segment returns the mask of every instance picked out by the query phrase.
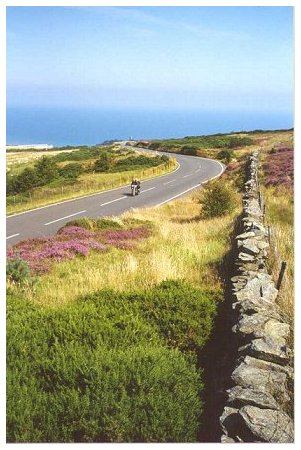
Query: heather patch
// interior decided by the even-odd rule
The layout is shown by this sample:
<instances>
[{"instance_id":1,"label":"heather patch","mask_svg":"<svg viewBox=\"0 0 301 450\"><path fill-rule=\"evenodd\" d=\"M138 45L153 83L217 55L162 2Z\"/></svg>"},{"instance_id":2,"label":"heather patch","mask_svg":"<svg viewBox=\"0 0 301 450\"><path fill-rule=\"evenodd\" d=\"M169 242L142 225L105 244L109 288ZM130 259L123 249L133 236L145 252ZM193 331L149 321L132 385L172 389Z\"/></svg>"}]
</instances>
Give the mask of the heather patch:
<instances>
[{"instance_id":1,"label":"heather patch","mask_svg":"<svg viewBox=\"0 0 301 450\"><path fill-rule=\"evenodd\" d=\"M76 238L90 238L94 237L94 232L79 226L70 225L63 228L58 231L58 235L65 237L74 236L76 236Z\"/></svg>"},{"instance_id":2,"label":"heather patch","mask_svg":"<svg viewBox=\"0 0 301 450\"><path fill-rule=\"evenodd\" d=\"M282 186L293 190L294 170L293 149L284 147L276 150L272 150L267 156L263 167L265 175L265 186Z\"/></svg>"},{"instance_id":3,"label":"heather patch","mask_svg":"<svg viewBox=\"0 0 301 450\"><path fill-rule=\"evenodd\" d=\"M7 251L7 257L11 260L20 259L26 262L33 273L40 275L47 272L51 269L53 263L71 259L77 256L85 257L93 250L99 252L103 252L107 250L109 245L120 249L127 250L134 248L134 241L150 236L150 230L145 227L141 227L124 230L109 230L104 232L88 230L88 229L73 225L62 228L54 237L30 239L19 243Z\"/></svg>"}]
</instances>

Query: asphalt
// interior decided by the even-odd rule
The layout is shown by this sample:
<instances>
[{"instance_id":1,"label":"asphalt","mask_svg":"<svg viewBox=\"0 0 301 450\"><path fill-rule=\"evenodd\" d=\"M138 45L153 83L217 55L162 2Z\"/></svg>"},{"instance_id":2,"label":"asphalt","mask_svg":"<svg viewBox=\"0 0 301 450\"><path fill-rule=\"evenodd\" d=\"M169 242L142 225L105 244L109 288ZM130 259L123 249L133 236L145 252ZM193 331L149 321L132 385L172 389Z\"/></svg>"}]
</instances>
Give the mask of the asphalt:
<instances>
[{"instance_id":1,"label":"asphalt","mask_svg":"<svg viewBox=\"0 0 301 450\"><path fill-rule=\"evenodd\" d=\"M43 207L6 217L6 236L7 248L24 239L54 235L64 224L73 219L83 217L95 218L100 217L117 216L133 208L140 208L163 204L180 197L200 187L202 183L219 176L224 171L224 166L218 161L197 157L172 154L177 159L179 166L177 170L169 174L149 180L141 182L141 190L139 195L134 197L130 196L130 186L123 187Z\"/></svg>"}]
</instances>

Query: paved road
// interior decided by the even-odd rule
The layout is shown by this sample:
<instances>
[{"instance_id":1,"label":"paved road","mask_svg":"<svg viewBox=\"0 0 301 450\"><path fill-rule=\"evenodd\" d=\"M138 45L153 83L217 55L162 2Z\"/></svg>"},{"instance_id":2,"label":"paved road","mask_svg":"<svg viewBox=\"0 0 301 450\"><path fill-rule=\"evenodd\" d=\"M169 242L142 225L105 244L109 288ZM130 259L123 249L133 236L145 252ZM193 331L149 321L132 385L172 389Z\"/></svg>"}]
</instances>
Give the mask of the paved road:
<instances>
[{"instance_id":1,"label":"paved road","mask_svg":"<svg viewBox=\"0 0 301 450\"><path fill-rule=\"evenodd\" d=\"M28 238L52 235L67 222L75 218L86 217L94 218L108 216L116 216L130 209L164 204L195 189L208 180L220 175L224 168L220 162L198 157L179 155L172 155L176 158L180 166L176 171L167 175L142 182L140 196L130 197L130 187L128 186L60 203L13 215L7 217L6 230L7 247Z\"/></svg>"}]
</instances>

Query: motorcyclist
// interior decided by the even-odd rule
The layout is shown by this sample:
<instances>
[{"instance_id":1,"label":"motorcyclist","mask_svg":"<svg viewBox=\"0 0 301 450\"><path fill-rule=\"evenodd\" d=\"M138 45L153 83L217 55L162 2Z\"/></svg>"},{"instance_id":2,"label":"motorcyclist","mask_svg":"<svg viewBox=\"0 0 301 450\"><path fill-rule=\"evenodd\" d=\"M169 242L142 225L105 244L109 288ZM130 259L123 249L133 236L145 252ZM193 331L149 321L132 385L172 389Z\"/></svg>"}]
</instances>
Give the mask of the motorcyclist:
<instances>
[{"instance_id":1,"label":"motorcyclist","mask_svg":"<svg viewBox=\"0 0 301 450\"><path fill-rule=\"evenodd\" d=\"M137 193L137 195L140 191L140 182L137 178L133 178L131 185L131 189L134 185L136 187Z\"/></svg>"}]
</instances>

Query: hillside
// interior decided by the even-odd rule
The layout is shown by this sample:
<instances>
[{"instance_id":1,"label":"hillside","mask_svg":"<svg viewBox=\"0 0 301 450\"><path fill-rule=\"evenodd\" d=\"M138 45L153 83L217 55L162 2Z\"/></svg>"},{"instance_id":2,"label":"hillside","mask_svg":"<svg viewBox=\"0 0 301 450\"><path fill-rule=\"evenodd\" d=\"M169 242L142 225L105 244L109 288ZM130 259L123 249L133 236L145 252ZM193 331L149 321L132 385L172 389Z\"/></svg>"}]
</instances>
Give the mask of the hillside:
<instances>
[{"instance_id":1,"label":"hillside","mask_svg":"<svg viewBox=\"0 0 301 450\"><path fill-rule=\"evenodd\" d=\"M282 287L276 300L281 308L282 320L293 325L293 131L288 131L243 133L137 143L137 147L145 147L184 153L189 145L194 146L194 154L219 158L229 165L222 177L183 197L158 207L134 209L116 217L97 219L88 218L73 220L60 229L56 235L23 241L9 249L7 255L7 438L10 442L206 442L210 430L212 440L218 443L218 434L210 429L218 414L217 409L211 411L210 398L214 397L212 371L222 361L213 361L231 328L224 315L229 301L229 284L234 262L232 248L238 220L242 212L241 202L246 173L247 158L255 149L259 150L260 172L260 189L265 202L265 219L272 229L269 269L277 283L281 261L288 263ZM138 166L141 156L115 149L107 152L115 158L115 168ZM63 169L70 164L69 156L62 154L55 156L59 168ZM78 159L77 163L87 167L95 166L96 157L90 153L91 158ZM149 160L162 164L162 157L158 155ZM115 176L112 166L109 176Z\"/></svg>"}]
</instances>

